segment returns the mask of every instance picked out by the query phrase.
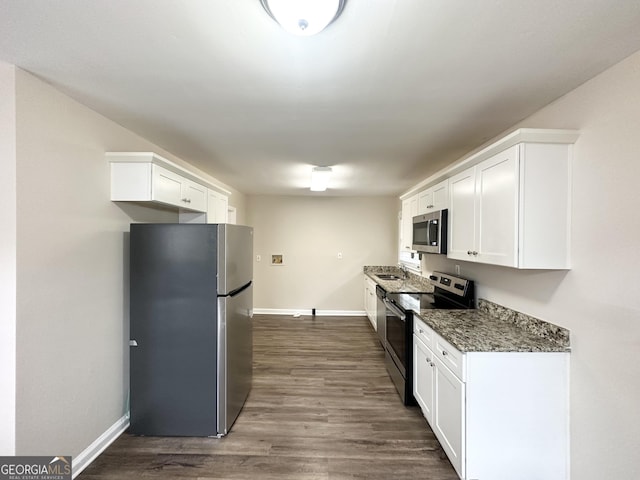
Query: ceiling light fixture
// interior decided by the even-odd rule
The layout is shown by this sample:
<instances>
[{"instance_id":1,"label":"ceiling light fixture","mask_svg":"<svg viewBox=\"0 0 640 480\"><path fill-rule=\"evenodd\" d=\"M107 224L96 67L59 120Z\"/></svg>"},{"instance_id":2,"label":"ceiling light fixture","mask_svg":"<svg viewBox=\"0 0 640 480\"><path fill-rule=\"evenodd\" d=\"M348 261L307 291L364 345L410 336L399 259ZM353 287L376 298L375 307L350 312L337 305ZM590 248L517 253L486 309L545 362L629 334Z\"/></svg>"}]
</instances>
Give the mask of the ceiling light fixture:
<instances>
[{"instance_id":1,"label":"ceiling light fixture","mask_svg":"<svg viewBox=\"0 0 640 480\"><path fill-rule=\"evenodd\" d=\"M332 167L313 167L311 174L311 180L310 191L324 191L327 189L330 178L332 171Z\"/></svg>"},{"instance_id":2,"label":"ceiling light fixture","mask_svg":"<svg viewBox=\"0 0 640 480\"><path fill-rule=\"evenodd\" d=\"M286 31L293 34L303 36L309 36L317 34L338 18L345 6L346 0L260 0L264 8L271 17Z\"/></svg>"}]
</instances>

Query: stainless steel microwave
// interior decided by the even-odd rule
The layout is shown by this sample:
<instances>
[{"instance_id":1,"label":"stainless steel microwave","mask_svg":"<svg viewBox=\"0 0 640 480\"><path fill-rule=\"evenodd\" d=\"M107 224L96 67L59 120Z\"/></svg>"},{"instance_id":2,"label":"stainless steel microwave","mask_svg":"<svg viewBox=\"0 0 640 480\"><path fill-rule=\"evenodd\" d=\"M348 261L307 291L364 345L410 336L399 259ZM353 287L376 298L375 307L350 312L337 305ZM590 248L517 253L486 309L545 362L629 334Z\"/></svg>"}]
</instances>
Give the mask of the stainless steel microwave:
<instances>
[{"instance_id":1,"label":"stainless steel microwave","mask_svg":"<svg viewBox=\"0 0 640 480\"><path fill-rule=\"evenodd\" d=\"M413 250L424 253L443 254L447 254L447 226L448 210L444 209L413 217L413 222L412 245Z\"/></svg>"}]
</instances>

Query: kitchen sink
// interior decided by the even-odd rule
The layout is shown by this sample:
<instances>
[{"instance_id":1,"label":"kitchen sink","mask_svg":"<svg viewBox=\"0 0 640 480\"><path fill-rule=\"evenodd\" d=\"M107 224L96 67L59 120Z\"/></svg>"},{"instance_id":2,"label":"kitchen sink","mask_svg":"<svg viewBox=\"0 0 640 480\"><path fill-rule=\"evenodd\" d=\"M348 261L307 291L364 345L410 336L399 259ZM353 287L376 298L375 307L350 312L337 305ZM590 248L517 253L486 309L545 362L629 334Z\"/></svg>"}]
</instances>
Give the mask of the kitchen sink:
<instances>
[{"instance_id":1,"label":"kitchen sink","mask_svg":"<svg viewBox=\"0 0 640 480\"><path fill-rule=\"evenodd\" d=\"M396 275L392 274L376 274L376 277L382 280L401 280L402 278Z\"/></svg>"}]
</instances>

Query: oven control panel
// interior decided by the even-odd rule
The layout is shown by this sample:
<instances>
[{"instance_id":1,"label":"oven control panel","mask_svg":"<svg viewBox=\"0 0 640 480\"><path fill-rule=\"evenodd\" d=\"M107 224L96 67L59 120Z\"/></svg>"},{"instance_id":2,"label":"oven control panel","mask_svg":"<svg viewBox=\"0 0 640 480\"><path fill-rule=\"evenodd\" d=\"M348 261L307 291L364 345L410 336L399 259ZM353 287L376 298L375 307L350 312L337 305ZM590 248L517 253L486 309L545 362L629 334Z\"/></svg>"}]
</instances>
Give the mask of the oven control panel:
<instances>
[{"instance_id":1,"label":"oven control panel","mask_svg":"<svg viewBox=\"0 0 640 480\"><path fill-rule=\"evenodd\" d=\"M442 289L459 296L463 297L467 294L469 287L472 283L472 281L467 279L444 273L440 272L433 272L429 277L430 283L434 286Z\"/></svg>"}]
</instances>

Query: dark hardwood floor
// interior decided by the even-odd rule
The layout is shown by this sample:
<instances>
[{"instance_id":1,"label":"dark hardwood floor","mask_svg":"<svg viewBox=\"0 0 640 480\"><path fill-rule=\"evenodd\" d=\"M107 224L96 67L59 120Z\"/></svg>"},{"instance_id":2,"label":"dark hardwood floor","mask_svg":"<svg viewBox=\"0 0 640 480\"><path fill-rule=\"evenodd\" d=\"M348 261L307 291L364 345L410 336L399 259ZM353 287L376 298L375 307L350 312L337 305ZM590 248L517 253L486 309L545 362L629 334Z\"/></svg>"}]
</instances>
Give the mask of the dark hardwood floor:
<instances>
[{"instance_id":1,"label":"dark hardwood floor","mask_svg":"<svg viewBox=\"0 0 640 480\"><path fill-rule=\"evenodd\" d=\"M312 317L254 316L254 383L249 398L229 435L222 439L174 437L138 437L124 434L115 442L77 478L84 480L118 480L143 477L152 479L343 480L351 479L394 480L454 480L458 478L417 407L404 408L385 370L383 352L367 319L363 317Z\"/></svg>"}]
</instances>

